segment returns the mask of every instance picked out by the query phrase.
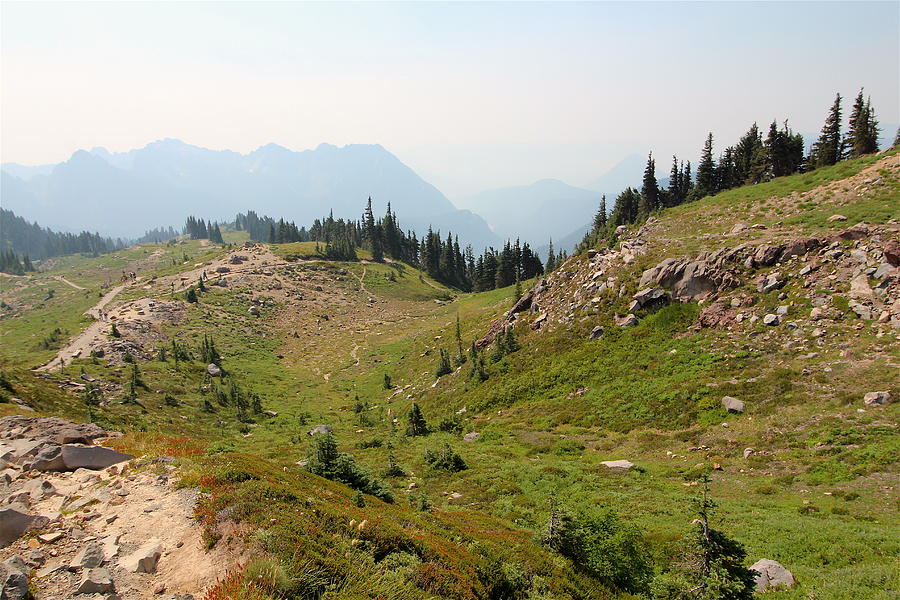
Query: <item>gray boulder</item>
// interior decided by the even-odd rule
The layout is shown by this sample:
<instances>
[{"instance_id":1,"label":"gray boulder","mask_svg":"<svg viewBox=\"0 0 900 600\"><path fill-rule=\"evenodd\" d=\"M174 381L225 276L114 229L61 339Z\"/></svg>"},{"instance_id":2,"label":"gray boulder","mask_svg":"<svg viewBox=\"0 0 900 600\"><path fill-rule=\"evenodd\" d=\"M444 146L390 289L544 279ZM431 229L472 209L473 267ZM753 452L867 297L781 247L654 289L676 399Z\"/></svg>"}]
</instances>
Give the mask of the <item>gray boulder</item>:
<instances>
[{"instance_id":1,"label":"gray boulder","mask_svg":"<svg viewBox=\"0 0 900 600\"><path fill-rule=\"evenodd\" d=\"M477 432L469 432L463 436L463 441L466 442L473 442L479 438L481 433Z\"/></svg>"},{"instance_id":2,"label":"gray boulder","mask_svg":"<svg viewBox=\"0 0 900 600\"><path fill-rule=\"evenodd\" d=\"M94 568L86 571L83 576L76 590L77 594L99 593L114 592L114 584L110 572L104 568Z\"/></svg>"},{"instance_id":3,"label":"gray boulder","mask_svg":"<svg viewBox=\"0 0 900 600\"><path fill-rule=\"evenodd\" d=\"M770 559L761 559L752 565L750 568L758 573L756 579L756 591L763 591L772 588L792 588L795 584L795 580L791 572L778 562Z\"/></svg>"},{"instance_id":4,"label":"gray boulder","mask_svg":"<svg viewBox=\"0 0 900 600\"><path fill-rule=\"evenodd\" d=\"M206 366L206 371L210 376L215 377L219 377L223 374L221 368L216 365L212 363Z\"/></svg>"},{"instance_id":5,"label":"gray boulder","mask_svg":"<svg viewBox=\"0 0 900 600\"><path fill-rule=\"evenodd\" d=\"M736 398L728 396L724 396L721 401L722 405L728 412L737 413L744 413L744 403Z\"/></svg>"},{"instance_id":6,"label":"gray boulder","mask_svg":"<svg viewBox=\"0 0 900 600\"><path fill-rule=\"evenodd\" d=\"M149 540L137 550L120 561L120 566L129 571L135 573L154 573L156 569L158 561L162 554L162 547L161 542L154 538Z\"/></svg>"},{"instance_id":7,"label":"gray boulder","mask_svg":"<svg viewBox=\"0 0 900 600\"><path fill-rule=\"evenodd\" d=\"M775 326L779 325L780 321L779 315L770 313L763 316L763 324L770 326Z\"/></svg>"},{"instance_id":8,"label":"gray boulder","mask_svg":"<svg viewBox=\"0 0 900 600\"><path fill-rule=\"evenodd\" d=\"M638 321L637 317L633 314L629 314L623 317L616 317L616 324L620 327L632 327L637 325Z\"/></svg>"},{"instance_id":9,"label":"gray boulder","mask_svg":"<svg viewBox=\"0 0 900 600\"><path fill-rule=\"evenodd\" d=\"M592 329L589 335L589 339L594 340L598 339L602 337L604 333L604 328L598 325Z\"/></svg>"},{"instance_id":10,"label":"gray boulder","mask_svg":"<svg viewBox=\"0 0 900 600\"><path fill-rule=\"evenodd\" d=\"M37 515L33 515L11 508L8 507L4 508L0 508L0 547L5 547L14 541L25 532L34 529L39 529L44 527L51 521L48 517Z\"/></svg>"},{"instance_id":11,"label":"gray boulder","mask_svg":"<svg viewBox=\"0 0 900 600\"><path fill-rule=\"evenodd\" d=\"M866 393L863 399L866 406L872 407L889 404L891 401L891 395L889 391L876 391L872 392Z\"/></svg>"},{"instance_id":12,"label":"gray boulder","mask_svg":"<svg viewBox=\"0 0 900 600\"><path fill-rule=\"evenodd\" d=\"M105 561L105 557L104 552L100 544L96 542L89 542L79 550L69 563L69 570L89 569L101 566Z\"/></svg>"},{"instance_id":13,"label":"gray boulder","mask_svg":"<svg viewBox=\"0 0 900 600\"><path fill-rule=\"evenodd\" d=\"M314 427L307 432L308 435L312 436L320 434L324 434L329 433L333 431L332 427L323 424L319 424Z\"/></svg>"},{"instance_id":14,"label":"gray boulder","mask_svg":"<svg viewBox=\"0 0 900 600\"><path fill-rule=\"evenodd\" d=\"M62 458L65 465L65 470L75 470L79 468L98 470L104 469L112 465L127 461L135 457L132 455L123 453L101 446L87 446L67 444L61 447Z\"/></svg>"},{"instance_id":15,"label":"gray boulder","mask_svg":"<svg viewBox=\"0 0 900 600\"><path fill-rule=\"evenodd\" d=\"M624 460L602 461L601 464L612 470L621 471L628 471L635 465L631 462L623 459Z\"/></svg>"},{"instance_id":16,"label":"gray boulder","mask_svg":"<svg viewBox=\"0 0 900 600\"><path fill-rule=\"evenodd\" d=\"M0 593L3 600L24 600L29 597L28 580L28 576L25 569L21 568L20 564L21 560L17 561L10 559L0 564Z\"/></svg>"},{"instance_id":17,"label":"gray boulder","mask_svg":"<svg viewBox=\"0 0 900 600\"><path fill-rule=\"evenodd\" d=\"M668 292L664 289L660 287L653 287L643 289L634 294L633 298L639 308L646 309L653 309L664 305L668 303L670 298Z\"/></svg>"}]
</instances>

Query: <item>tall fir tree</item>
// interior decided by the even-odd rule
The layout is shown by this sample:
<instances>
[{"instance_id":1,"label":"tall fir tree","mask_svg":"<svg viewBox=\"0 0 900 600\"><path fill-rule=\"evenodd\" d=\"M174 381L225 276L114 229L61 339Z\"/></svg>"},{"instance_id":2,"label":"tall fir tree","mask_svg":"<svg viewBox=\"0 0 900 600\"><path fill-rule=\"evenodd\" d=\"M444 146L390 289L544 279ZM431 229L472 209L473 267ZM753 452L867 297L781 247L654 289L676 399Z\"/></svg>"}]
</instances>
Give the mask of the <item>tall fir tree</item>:
<instances>
[{"instance_id":1,"label":"tall fir tree","mask_svg":"<svg viewBox=\"0 0 900 600\"><path fill-rule=\"evenodd\" d=\"M839 92L835 98L818 139L812 148L809 161L812 166L817 168L836 164L842 158L843 150L843 140L841 136L841 103L842 99Z\"/></svg>"},{"instance_id":2,"label":"tall fir tree","mask_svg":"<svg viewBox=\"0 0 900 600\"><path fill-rule=\"evenodd\" d=\"M713 157L713 136L711 132L708 135L701 154L701 158L697 168L696 179L696 186L701 195L708 195L716 193L717 189L716 182L716 166Z\"/></svg>"},{"instance_id":3,"label":"tall fir tree","mask_svg":"<svg viewBox=\"0 0 900 600\"><path fill-rule=\"evenodd\" d=\"M639 218L646 218L652 212L659 208L659 201L660 193L655 173L655 162L652 157L652 151L648 156L647 164L646 164L642 182L641 195L638 207L638 212Z\"/></svg>"}]
</instances>

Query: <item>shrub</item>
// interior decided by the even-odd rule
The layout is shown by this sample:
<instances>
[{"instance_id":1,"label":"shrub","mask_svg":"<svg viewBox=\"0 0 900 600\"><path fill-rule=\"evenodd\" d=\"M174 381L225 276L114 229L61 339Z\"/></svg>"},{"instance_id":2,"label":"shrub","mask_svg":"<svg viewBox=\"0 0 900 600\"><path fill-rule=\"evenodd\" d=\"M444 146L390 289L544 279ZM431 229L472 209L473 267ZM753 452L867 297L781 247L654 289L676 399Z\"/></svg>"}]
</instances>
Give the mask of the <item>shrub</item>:
<instances>
[{"instance_id":1,"label":"shrub","mask_svg":"<svg viewBox=\"0 0 900 600\"><path fill-rule=\"evenodd\" d=\"M462 433L462 418L458 415L453 415L451 416L445 417L438 423L438 430L441 431L451 433Z\"/></svg>"},{"instance_id":2,"label":"shrub","mask_svg":"<svg viewBox=\"0 0 900 600\"><path fill-rule=\"evenodd\" d=\"M406 433L409 436L421 436L429 434L429 429L421 410L418 404L414 402L411 407L408 414L408 423Z\"/></svg>"},{"instance_id":3,"label":"shrub","mask_svg":"<svg viewBox=\"0 0 900 600\"><path fill-rule=\"evenodd\" d=\"M386 502L393 502L393 497L391 491L356 463L352 455L338 452L337 442L332 433L328 432L317 439L315 450L315 457L308 463L307 470L312 473L331 480L343 483L354 489L376 497Z\"/></svg>"},{"instance_id":4,"label":"shrub","mask_svg":"<svg viewBox=\"0 0 900 600\"><path fill-rule=\"evenodd\" d=\"M429 449L425 451L424 459L433 469L451 472L457 472L468 469L468 467L460 455L452 449L448 442L444 446L440 451L436 452Z\"/></svg>"},{"instance_id":5,"label":"shrub","mask_svg":"<svg viewBox=\"0 0 900 600\"><path fill-rule=\"evenodd\" d=\"M637 528L624 522L611 510L600 512L584 512L573 514L568 511L554 507L551 511L547 526L541 536L542 543L571 560L577 568L607 584L628 592L639 593L647 590L652 573L652 567L648 551Z\"/></svg>"}]
</instances>

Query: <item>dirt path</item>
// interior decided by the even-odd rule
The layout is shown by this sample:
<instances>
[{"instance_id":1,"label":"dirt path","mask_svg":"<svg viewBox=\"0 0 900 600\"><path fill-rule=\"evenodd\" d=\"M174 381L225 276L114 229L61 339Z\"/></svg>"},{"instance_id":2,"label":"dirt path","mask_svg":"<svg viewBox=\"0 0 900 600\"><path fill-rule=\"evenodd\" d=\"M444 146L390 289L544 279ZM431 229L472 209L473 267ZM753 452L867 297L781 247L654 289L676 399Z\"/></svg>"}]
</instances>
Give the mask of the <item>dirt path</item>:
<instances>
[{"instance_id":1,"label":"dirt path","mask_svg":"<svg viewBox=\"0 0 900 600\"><path fill-rule=\"evenodd\" d=\"M105 330L108 324L99 320L99 311L112 301L128 284L122 284L113 288L102 297L99 302L85 312L95 319L85 330L75 337L63 348L57 354L52 360L33 370L43 372L47 372L61 368L62 361L87 355L94 342L105 337Z\"/></svg>"},{"instance_id":2,"label":"dirt path","mask_svg":"<svg viewBox=\"0 0 900 600\"><path fill-rule=\"evenodd\" d=\"M78 290L83 290L87 289L72 282L68 280L61 276L56 276L53 278L67 284L72 287Z\"/></svg>"},{"instance_id":3,"label":"dirt path","mask_svg":"<svg viewBox=\"0 0 900 600\"><path fill-rule=\"evenodd\" d=\"M358 277L360 285L360 290L367 294L372 295L369 291L365 286L364 281L367 271L367 267L364 266L364 268L362 274Z\"/></svg>"}]
</instances>

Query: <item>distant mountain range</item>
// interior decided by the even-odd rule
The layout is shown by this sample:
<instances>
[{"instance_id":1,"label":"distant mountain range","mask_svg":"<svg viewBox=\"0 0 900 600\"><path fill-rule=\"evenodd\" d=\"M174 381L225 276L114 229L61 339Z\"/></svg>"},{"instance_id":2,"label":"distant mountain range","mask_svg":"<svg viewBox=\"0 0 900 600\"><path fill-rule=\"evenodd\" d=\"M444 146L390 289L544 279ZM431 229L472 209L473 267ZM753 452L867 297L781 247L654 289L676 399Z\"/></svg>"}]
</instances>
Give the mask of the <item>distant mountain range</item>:
<instances>
[{"instance_id":1,"label":"distant mountain range","mask_svg":"<svg viewBox=\"0 0 900 600\"><path fill-rule=\"evenodd\" d=\"M423 233L429 226L458 234L461 242L470 243L477 249L500 242L480 216L468 210L459 210L440 192L380 145L348 145L341 148L324 143L315 149L297 152L271 143L247 154L206 149L168 138L128 152L112 154L103 148L76 151L66 163L33 167L3 163L0 187L3 207L42 225L69 231L85 229L108 235L134 237L156 226L181 225L188 215L230 221L236 213L249 210L306 225L332 211L336 217L359 218L370 195L377 213L382 215L389 201L399 217L401 227Z\"/></svg>"}]
</instances>

